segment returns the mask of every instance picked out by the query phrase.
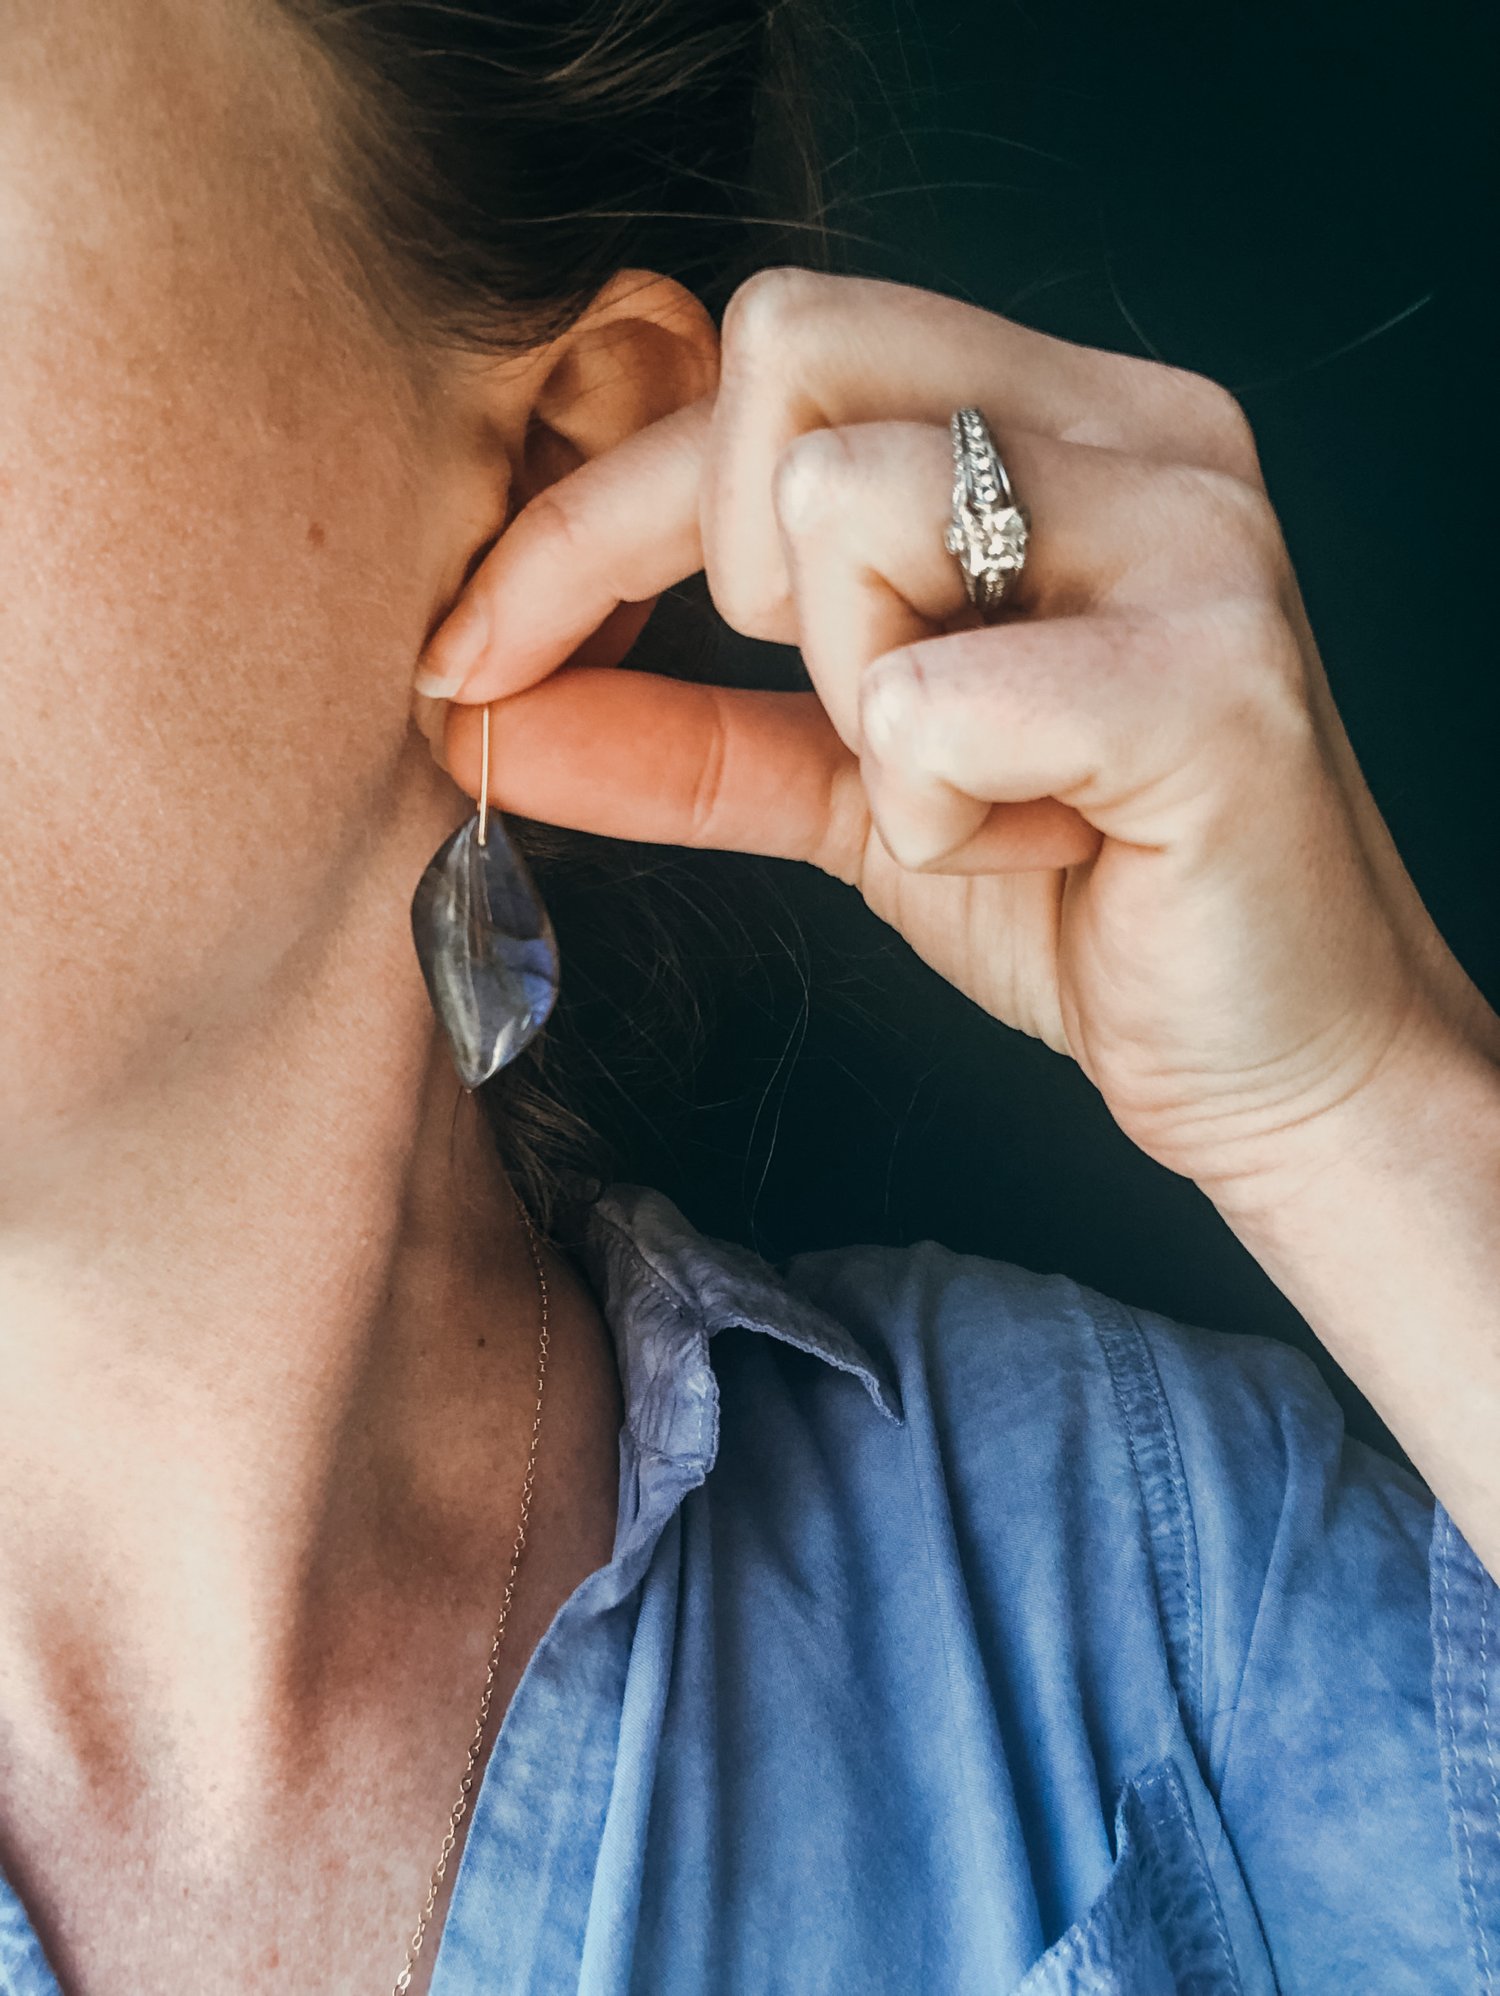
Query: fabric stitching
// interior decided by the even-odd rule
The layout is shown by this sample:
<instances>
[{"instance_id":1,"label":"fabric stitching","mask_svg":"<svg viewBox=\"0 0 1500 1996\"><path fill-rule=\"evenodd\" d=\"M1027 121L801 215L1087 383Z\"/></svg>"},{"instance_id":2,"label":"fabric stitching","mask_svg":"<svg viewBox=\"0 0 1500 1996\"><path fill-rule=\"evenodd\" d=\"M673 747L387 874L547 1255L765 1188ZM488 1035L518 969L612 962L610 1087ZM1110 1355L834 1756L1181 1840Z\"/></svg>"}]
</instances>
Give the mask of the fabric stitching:
<instances>
[{"instance_id":1,"label":"fabric stitching","mask_svg":"<svg viewBox=\"0 0 1500 1996\"><path fill-rule=\"evenodd\" d=\"M1149 1343L1137 1322L1135 1327L1141 1340L1143 1380L1154 1404L1162 1429L1163 1441L1169 1451L1168 1473L1173 1494L1177 1501L1183 1544L1184 1577L1188 1587L1189 1615L1187 1634L1189 1670L1197 1682L1197 1711L1200 1716L1206 1709L1206 1676L1203 1664L1203 1646L1201 1589L1195 1521L1175 1429Z\"/></svg>"},{"instance_id":2,"label":"fabric stitching","mask_svg":"<svg viewBox=\"0 0 1500 1996\"><path fill-rule=\"evenodd\" d=\"M626 1230L607 1214L597 1213L598 1221L616 1236L623 1249L633 1260L647 1284L673 1312L678 1320L691 1326L695 1351L703 1365L710 1370L708 1356L708 1333L700 1313L691 1312L686 1301L661 1278ZM710 1398L706 1396L700 1404L695 1456L700 1459L705 1455L707 1423L712 1410ZM686 1458L657 1449L642 1440L632 1427L631 1432L639 1447L662 1461L680 1465Z\"/></svg>"},{"instance_id":3,"label":"fabric stitching","mask_svg":"<svg viewBox=\"0 0 1500 1996\"><path fill-rule=\"evenodd\" d=\"M1454 1649L1451 1616L1451 1564L1445 1544L1441 1553L1442 1585L1443 1666L1445 1717L1455 1769L1459 1763L1459 1753L1454 1676ZM1463 1795L1456 1791L1454 1799L1464 1850L1463 1880L1480 1952L1481 1966L1486 1989L1493 1988L1493 1972L1478 1899L1477 1876L1467 1804Z\"/></svg>"},{"instance_id":4,"label":"fabric stitching","mask_svg":"<svg viewBox=\"0 0 1500 1996\"><path fill-rule=\"evenodd\" d=\"M675 1312L680 1317L687 1317L689 1313L686 1300L665 1281L626 1230L610 1216L596 1207L594 1210L598 1224L611 1231L642 1273L645 1280Z\"/></svg>"},{"instance_id":5,"label":"fabric stitching","mask_svg":"<svg viewBox=\"0 0 1500 1996\"><path fill-rule=\"evenodd\" d=\"M700 1404L696 1453L699 1459L705 1459L707 1454L707 1425L711 1409L715 1415L714 1453L717 1454L717 1413L716 1396L718 1389L717 1378L709 1361L707 1329L700 1320L694 1334L695 1347L700 1362L709 1376L713 1386L713 1393L705 1395Z\"/></svg>"},{"instance_id":6,"label":"fabric stitching","mask_svg":"<svg viewBox=\"0 0 1500 1996\"><path fill-rule=\"evenodd\" d=\"M1497 1772L1488 1683L1489 1663L1489 1589L1480 1588L1480 1637L1479 1678L1481 1709L1481 1722L1490 1781L1490 1793L1495 1816L1497 1835L1500 1835L1500 1777Z\"/></svg>"},{"instance_id":7,"label":"fabric stitching","mask_svg":"<svg viewBox=\"0 0 1500 1996\"><path fill-rule=\"evenodd\" d=\"M1180 1668L1172 1671L1178 1694L1184 1701L1199 1751L1206 1754L1202 1720L1206 1706L1203 1658L1201 1592L1196 1533L1175 1430L1144 1331L1131 1313L1111 1301L1107 1322L1091 1311L1086 1316L1104 1357L1124 1430L1127 1449L1146 1520L1154 1587L1167 1641L1169 1661L1176 1645L1185 1651ZM1181 1572L1170 1575L1163 1570L1160 1553L1165 1539ZM1138 1397L1145 1401L1156 1433L1142 1433ZM1164 1480L1170 1503L1165 1508L1157 1496L1157 1479ZM1180 1594L1183 1629L1175 1627L1174 1597ZM1146 1465L1141 1444L1146 1444L1161 1461Z\"/></svg>"},{"instance_id":8,"label":"fabric stitching","mask_svg":"<svg viewBox=\"0 0 1500 1996\"><path fill-rule=\"evenodd\" d=\"M1208 1867L1207 1854L1203 1852L1205 1882L1215 1931L1231 1989L1237 1992L1241 1985L1218 1894ZM1167 1791L1190 1849L1195 1842L1201 1852L1202 1844L1177 1779L1173 1778L1163 1783Z\"/></svg>"},{"instance_id":9,"label":"fabric stitching","mask_svg":"<svg viewBox=\"0 0 1500 1996\"><path fill-rule=\"evenodd\" d=\"M902 1414L885 1403L888 1394L899 1396L899 1389L852 1339L848 1349L834 1353L816 1332L794 1334L759 1317L746 1316L727 1320L745 1328L779 1338L781 1342L857 1379L883 1417L898 1426L905 1424ZM707 1366L710 1337L728 1323L713 1320L700 1302L683 1294L656 1267L626 1227L597 1203L593 1210L593 1223L614 1235L621 1249L646 1282L680 1319L694 1326L698 1352ZM759 1281L769 1280L779 1289L783 1303L795 1311L801 1301L789 1287L784 1274L768 1266L769 1277L750 1269L749 1278ZM700 1421L699 1453L704 1446ZM664 1457L679 1462L683 1457Z\"/></svg>"}]
</instances>

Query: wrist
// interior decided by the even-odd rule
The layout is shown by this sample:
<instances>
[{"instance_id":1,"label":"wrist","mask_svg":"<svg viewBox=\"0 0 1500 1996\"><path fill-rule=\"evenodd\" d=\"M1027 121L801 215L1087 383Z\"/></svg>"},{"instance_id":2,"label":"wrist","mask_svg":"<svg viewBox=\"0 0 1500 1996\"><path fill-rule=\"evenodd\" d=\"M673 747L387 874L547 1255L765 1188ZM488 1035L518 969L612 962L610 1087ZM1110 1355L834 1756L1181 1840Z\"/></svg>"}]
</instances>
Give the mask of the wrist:
<instances>
[{"instance_id":1,"label":"wrist","mask_svg":"<svg viewBox=\"0 0 1500 1996\"><path fill-rule=\"evenodd\" d=\"M1349 1201L1379 1205L1420 1185L1452 1182L1477 1189L1487 1184L1500 1192L1500 1021L1493 1012L1459 1026L1427 1007L1414 1005L1368 1077L1343 1099L1286 1128L1262 1156L1253 1175L1201 1186L1226 1222L1256 1252L1255 1240L1300 1235L1314 1212Z\"/></svg>"},{"instance_id":2,"label":"wrist","mask_svg":"<svg viewBox=\"0 0 1500 1996\"><path fill-rule=\"evenodd\" d=\"M1229 1226L1379 1412L1491 1573L1500 1573L1500 1309L1500 1064L1486 1034L1417 1037L1335 1115L1304 1132L1305 1144L1280 1174L1267 1174L1214 1200Z\"/></svg>"}]
</instances>

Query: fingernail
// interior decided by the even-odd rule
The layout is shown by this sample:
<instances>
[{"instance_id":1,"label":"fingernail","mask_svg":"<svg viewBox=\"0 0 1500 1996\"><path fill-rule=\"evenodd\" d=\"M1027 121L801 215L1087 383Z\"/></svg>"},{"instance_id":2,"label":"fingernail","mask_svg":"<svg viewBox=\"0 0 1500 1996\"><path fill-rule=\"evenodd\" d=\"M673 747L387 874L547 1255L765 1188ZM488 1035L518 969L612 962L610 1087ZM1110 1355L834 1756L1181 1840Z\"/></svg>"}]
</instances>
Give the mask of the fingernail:
<instances>
[{"instance_id":1,"label":"fingernail","mask_svg":"<svg viewBox=\"0 0 1500 1996\"><path fill-rule=\"evenodd\" d=\"M440 700L451 699L462 683L462 676L445 677L423 669L416 674L413 681L414 690L418 693L431 698Z\"/></svg>"},{"instance_id":2,"label":"fingernail","mask_svg":"<svg viewBox=\"0 0 1500 1996\"><path fill-rule=\"evenodd\" d=\"M415 690L434 698L452 698L460 691L484 649L489 635L489 619L483 607L471 597L440 628L428 648L423 666L414 679Z\"/></svg>"}]
</instances>

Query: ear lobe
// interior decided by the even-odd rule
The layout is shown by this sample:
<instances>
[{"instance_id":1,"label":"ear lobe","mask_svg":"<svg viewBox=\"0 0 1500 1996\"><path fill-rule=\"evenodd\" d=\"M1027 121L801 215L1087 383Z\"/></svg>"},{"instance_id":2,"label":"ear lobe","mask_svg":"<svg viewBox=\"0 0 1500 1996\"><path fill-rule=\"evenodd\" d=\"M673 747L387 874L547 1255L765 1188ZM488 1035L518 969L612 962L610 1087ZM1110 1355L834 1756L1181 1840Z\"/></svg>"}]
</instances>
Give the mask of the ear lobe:
<instances>
[{"instance_id":1,"label":"ear lobe","mask_svg":"<svg viewBox=\"0 0 1500 1996\"><path fill-rule=\"evenodd\" d=\"M709 393L719 379L719 334L710 313L697 296L676 280L655 272L627 269L614 274L576 322L554 345L555 356L535 394L531 418L574 449L573 464L602 453L638 430ZM549 481L527 479L531 492ZM556 460L557 442L548 443L549 456Z\"/></svg>"}]
</instances>

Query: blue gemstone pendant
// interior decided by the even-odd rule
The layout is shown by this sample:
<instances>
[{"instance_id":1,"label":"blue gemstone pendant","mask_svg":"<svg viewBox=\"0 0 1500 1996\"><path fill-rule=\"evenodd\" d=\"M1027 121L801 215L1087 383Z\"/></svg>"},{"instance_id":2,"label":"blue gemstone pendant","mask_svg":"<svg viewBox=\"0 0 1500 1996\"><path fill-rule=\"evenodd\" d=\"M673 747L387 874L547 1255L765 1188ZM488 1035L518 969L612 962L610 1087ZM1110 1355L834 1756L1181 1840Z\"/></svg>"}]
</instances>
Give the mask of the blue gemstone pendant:
<instances>
[{"instance_id":1,"label":"blue gemstone pendant","mask_svg":"<svg viewBox=\"0 0 1500 1996\"><path fill-rule=\"evenodd\" d=\"M410 907L414 941L434 1009L445 1029L461 1080L471 1092L517 1056L542 1028L556 1000L559 980L558 954L551 923L524 859L495 813L488 810L484 844L478 840L482 814L477 812L454 832L435 853L421 877Z\"/></svg>"}]
</instances>

